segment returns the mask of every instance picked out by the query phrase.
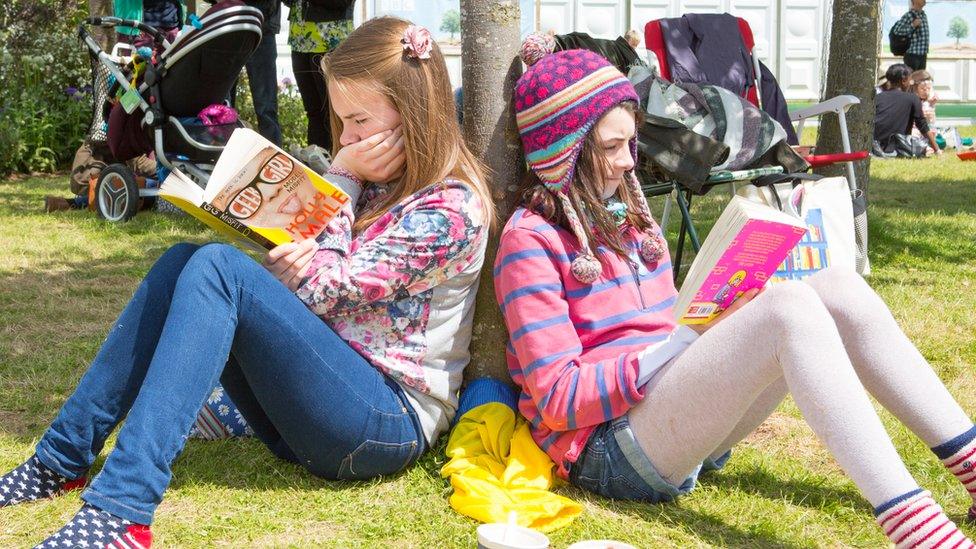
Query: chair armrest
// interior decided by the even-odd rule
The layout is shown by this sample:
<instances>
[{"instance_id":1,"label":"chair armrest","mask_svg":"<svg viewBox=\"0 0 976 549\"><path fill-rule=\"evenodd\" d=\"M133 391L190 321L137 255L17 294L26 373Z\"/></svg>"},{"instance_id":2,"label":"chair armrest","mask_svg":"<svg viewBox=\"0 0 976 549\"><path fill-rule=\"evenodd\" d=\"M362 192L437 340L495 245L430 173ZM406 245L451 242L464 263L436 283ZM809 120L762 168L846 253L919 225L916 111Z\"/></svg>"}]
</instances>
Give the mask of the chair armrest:
<instances>
[{"instance_id":1,"label":"chair armrest","mask_svg":"<svg viewBox=\"0 0 976 549\"><path fill-rule=\"evenodd\" d=\"M790 119L794 122L827 113L838 113L848 110L852 105L859 104L860 100L856 97L851 95L840 95L806 108L790 112Z\"/></svg>"}]
</instances>

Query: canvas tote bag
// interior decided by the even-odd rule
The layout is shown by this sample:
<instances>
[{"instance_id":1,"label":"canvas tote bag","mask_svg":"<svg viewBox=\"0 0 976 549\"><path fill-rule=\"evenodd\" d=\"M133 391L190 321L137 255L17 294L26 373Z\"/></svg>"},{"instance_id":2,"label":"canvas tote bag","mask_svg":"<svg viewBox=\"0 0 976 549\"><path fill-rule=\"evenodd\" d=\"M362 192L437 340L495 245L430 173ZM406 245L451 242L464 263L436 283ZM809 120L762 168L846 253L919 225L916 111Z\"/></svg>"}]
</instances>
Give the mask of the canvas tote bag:
<instances>
[{"instance_id":1,"label":"canvas tote bag","mask_svg":"<svg viewBox=\"0 0 976 549\"><path fill-rule=\"evenodd\" d=\"M828 266L848 268L853 270L857 268L857 246L855 240L855 228L854 209L846 177L824 177L808 174L778 174L758 179L754 184L741 187L736 193L755 202L768 205L806 221L808 228L807 233L777 270L773 278L778 280L803 279Z\"/></svg>"}]
</instances>

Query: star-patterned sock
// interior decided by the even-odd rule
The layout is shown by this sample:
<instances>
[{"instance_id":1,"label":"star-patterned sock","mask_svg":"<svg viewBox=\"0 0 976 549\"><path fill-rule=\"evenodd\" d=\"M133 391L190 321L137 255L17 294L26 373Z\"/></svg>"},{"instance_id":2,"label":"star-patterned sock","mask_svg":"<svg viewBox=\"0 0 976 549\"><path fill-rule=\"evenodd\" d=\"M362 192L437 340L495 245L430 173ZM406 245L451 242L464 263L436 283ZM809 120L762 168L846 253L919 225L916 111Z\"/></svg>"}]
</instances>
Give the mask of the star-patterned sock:
<instances>
[{"instance_id":1,"label":"star-patterned sock","mask_svg":"<svg viewBox=\"0 0 976 549\"><path fill-rule=\"evenodd\" d=\"M37 456L33 455L25 462L0 478L0 508L18 503L29 502L51 497L84 486L86 480L85 476L75 479L67 479L41 463Z\"/></svg>"},{"instance_id":2,"label":"star-patterned sock","mask_svg":"<svg viewBox=\"0 0 976 549\"><path fill-rule=\"evenodd\" d=\"M38 545L33 549L62 547L110 549L147 549L151 547L152 536L149 526L136 524L101 510L89 504L85 504L66 525Z\"/></svg>"},{"instance_id":3,"label":"star-patterned sock","mask_svg":"<svg viewBox=\"0 0 976 549\"><path fill-rule=\"evenodd\" d=\"M967 490L973 501L967 516L967 522L976 522L976 425L974 427L958 436L932 449L936 456L940 458L943 463L957 478Z\"/></svg>"}]
</instances>

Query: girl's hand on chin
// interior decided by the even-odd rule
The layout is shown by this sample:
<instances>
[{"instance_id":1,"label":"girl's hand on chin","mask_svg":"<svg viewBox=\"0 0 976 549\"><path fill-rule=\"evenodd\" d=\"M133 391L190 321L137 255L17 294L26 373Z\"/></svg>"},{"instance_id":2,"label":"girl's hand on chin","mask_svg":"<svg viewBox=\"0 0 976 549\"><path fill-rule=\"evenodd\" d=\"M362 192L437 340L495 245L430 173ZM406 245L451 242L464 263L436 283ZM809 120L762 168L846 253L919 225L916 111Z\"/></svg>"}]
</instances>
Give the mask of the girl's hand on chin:
<instances>
[{"instance_id":1,"label":"girl's hand on chin","mask_svg":"<svg viewBox=\"0 0 976 549\"><path fill-rule=\"evenodd\" d=\"M351 172L362 180L377 183L387 183L399 177L403 172L405 161L404 142L401 125L395 128L378 133L340 149L333 160L333 165Z\"/></svg>"}]
</instances>

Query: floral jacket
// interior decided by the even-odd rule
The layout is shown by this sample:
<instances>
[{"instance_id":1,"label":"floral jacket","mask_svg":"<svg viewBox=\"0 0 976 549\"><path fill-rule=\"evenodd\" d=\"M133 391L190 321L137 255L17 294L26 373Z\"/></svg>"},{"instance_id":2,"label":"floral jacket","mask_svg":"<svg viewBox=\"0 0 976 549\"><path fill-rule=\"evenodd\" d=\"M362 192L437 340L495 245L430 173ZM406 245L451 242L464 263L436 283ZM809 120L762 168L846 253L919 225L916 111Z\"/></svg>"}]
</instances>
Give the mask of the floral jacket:
<instances>
[{"instance_id":1,"label":"floral jacket","mask_svg":"<svg viewBox=\"0 0 976 549\"><path fill-rule=\"evenodd\" d=\"M458 180L447 180L427 187L401 201L359 235L351 236L355 213L348 204L339 216L333 219L319 238L319 249L314 257L308 275L296 292L299 298L374 366L400 384L421 421L426 438L431 443L447 428L455 412L463 368L468 364L474 302L487 239L488 223L480 197L470 186ZM330 180L349 192L358 212L384 191L377 185L368 185L360 200L359 186L340 176L330 175Z\"/></svg>"}]
</instances>

